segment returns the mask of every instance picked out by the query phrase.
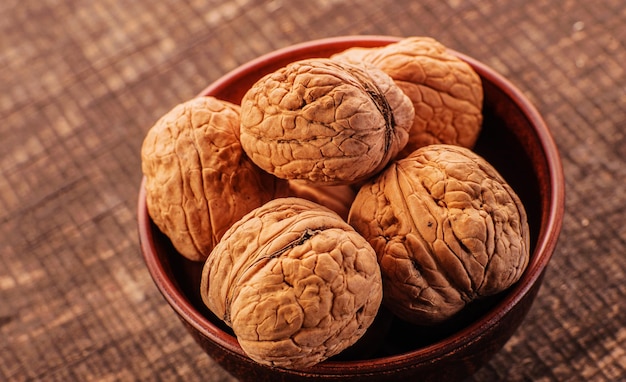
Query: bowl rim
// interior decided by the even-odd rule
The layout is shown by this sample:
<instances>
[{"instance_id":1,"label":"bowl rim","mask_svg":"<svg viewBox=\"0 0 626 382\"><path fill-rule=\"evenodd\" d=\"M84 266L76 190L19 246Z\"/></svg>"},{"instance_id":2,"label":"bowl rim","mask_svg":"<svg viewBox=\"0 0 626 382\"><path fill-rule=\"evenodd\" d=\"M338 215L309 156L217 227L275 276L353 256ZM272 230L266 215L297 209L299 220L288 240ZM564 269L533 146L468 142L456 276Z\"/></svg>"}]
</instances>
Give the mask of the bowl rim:
<instances>
[{"instance_id":1,"label":"bowl rim","mask_svg":"<svg viewBox=\"0 0 626 382\"><path fill-rule=\"evenodd\" d=\"M511 99L535 128L549 173L549 185L540 192L550 192L548 210L542 210L541 223L535 248L526 270L518 282L512 286L502 300L476 321L438 342L399 354L363 360L347 361L325 361L305 370L312 373L331 374L348 365L360 374L403 367L408 363L412 365L430 363L461 347L466 347L477 341L483 336L524 297L543 274L551 258L560 234L565 206L565 186L561 160L557 146L548 127L539 112L522 91L502 75L478 60L459 52L449 49L454 54L471 65L481 77L486 78ZM168 279L166 270L157 259L152 233L152 223L147 211L144 176L141 181L137 211L140 244L145 263L154 282L165 299L180 317L184 317L188 324L204 336L210 338L217 345L231 353L247 358L234 336L227 334L193 307L174 283ZM262 55L230 71L205 88L198 96L217 94L232 82L245 76L250 70L274 61L289 59L293 54L308 52L320 46L356 46L369 47L380 46L400 40L400 37L377 35L347 35L312 40L291 45Z\"/></svg>"}]
</instances>

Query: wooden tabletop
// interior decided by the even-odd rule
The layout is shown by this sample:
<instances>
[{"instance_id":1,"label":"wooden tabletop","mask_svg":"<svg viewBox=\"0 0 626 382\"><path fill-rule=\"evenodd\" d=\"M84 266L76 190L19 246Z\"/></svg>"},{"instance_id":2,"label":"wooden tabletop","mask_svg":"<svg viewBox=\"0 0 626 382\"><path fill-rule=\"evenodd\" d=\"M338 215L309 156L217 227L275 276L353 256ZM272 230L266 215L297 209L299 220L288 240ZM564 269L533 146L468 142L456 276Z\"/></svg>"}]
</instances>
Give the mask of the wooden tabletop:
<instances>
[{"instance_id":1,"label":"wooden tabletop","mask_svg":"<svg viewBox=\"0 0 626 382\"><path fill-rule=\"evenodd\" d=\"M199 349L156 288L141 257L137 235L136 206L141 175L139 150L145 133L160 116L177 104L189 99L226 72L262 54L298 42L337 35L374 34L401 36L430 36L497 69L529 96L548 123L562 155L567 191L566 212L561 237L540 293L525 321L508 343L471 381L626 381L626 74L626 15L623 0L573 1L521 0L504 1L282 0L230 0L103 1L5 0L0 3L0 381L133 381L137 380L228 381L233 379Z\"/></svg>"}]
</instances>

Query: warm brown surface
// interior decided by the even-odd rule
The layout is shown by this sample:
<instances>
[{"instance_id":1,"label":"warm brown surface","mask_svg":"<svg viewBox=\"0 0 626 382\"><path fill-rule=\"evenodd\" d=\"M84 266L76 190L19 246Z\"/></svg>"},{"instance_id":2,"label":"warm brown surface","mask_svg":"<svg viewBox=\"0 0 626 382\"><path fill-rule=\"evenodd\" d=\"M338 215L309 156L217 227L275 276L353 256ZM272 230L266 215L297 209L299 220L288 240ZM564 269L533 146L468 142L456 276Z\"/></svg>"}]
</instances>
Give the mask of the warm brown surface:
<instances>
[{"instance_id":1,"label":"warm brown surface","mask_svg":"<svg viewBox=\"0 0 626 382\"><path fill-rule=\"evenodd\" d=\"M543 114L561 151L567 186L566 214L561 238L543 286L526 320L511 340L472 380L481 381L613 381L626 379L626 163L626 12L622 0L552 2L545 0L495 2L450 0L404 1L379 0L261 1L99 1L7 0L0 5L0 380L116 380L231 380L192 340L151 281L139 252L135 214L140 177L140 146L147 129L171 107L194 96L225 72L270 50L310 39L348 34L428 35L495 68L523 90Z\"/></svg>"}]
</instances>

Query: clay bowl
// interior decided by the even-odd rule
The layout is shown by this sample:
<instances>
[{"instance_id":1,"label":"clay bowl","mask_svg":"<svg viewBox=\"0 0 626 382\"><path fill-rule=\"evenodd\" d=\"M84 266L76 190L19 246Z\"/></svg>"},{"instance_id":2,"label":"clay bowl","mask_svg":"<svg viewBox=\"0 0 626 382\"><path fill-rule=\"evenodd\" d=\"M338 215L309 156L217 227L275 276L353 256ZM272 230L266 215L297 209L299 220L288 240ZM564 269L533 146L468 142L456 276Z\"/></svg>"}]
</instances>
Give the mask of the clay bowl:
<instances>
[{"instance_id":1,"label":"clay bowl","mask_svg":"<svg viewBox=\"0 0 626 382\"><path fill-rule=\"evenodd\" d=\"M191 263L175 252L168 240L153 224L147 214L143 184L139 195L138 214L138 230L145 263L157 287L201 348L227 371L241 380L262 381L298 380L305 379L395 381L414 378L424 381L459 380L472 374L490 359L506 342L522 322L538 292L547 266L553 253L561 227L564 210L564 182L560 158L552 137L542 118L524 95L507 80L482 63L462 54L453 52L472 66L482 78L484 87L484 127L474 150L497 168L521 198L527 210L531 235L531 261L521 279L513 287L499 295L471 306L453 321L439 327L422 328L406 324L387 314L374 325L359 344L360 348L347 356L332 358L306 370L287 370L258 365L245 355L230 331L202 305L198 292L200 264ZM327 56L353 46L371 47L385 45L398 39L393 37L377 36L349 36L312 41L272 52L242 66L227 74L206 88L202 93L236 103L253 83L263 75L298 59Z\"/></svg>"}]
</instances>

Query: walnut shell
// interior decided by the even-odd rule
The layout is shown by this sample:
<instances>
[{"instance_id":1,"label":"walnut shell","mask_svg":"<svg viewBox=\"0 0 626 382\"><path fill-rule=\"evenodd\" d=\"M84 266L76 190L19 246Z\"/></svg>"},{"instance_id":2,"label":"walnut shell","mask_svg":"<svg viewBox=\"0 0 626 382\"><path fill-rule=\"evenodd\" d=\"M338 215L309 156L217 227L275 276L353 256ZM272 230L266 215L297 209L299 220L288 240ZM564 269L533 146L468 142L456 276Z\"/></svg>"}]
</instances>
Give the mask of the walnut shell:
<instances>
[{"instance_id":1,"label":"walnut shell","mask_svg":"<svg viewBox=\"0 0 626 382\"><path fill-rule=\"evenodd\" d=\"M342 219L347 220L348 214L352 203L356 195L356 192L351 185L338 185L322 186L313 185L307 182L297 181L290 180L289 183L290 196L302 198L309 200L328 208L337 213Z\"/></svg>"},{"instance_id":2,"label":"walnut shell","mask_svg":"<svg viewBox=\"0 0 626 382\"><path fill-rule=\"evenodd\" d=\"M350 184L364 179L381 170L406 144L414 115L412 103L388 75L373 67L356 66L327 59L307 59L292 63L260 79L243 97L241 107L241 143L247 154L259 167L281 178L306 180L318 184Z\"/></svg>"},{"instance_id":3,"label":"walnut shell","mask_svg":"<svg viewBox=\"0 0 626 382\"><path fill-rule=\"evenodd\" d=\"M240 119L239 106L209 97L199 97L176 106L158 120L147 133L141 149L142 168L145 178L146 200L148 211L152 219L162 232L169 237L177 251L191 260L204 261L229 226L244 215L287 189L285 182L263 172L250 161L241 148L238 137Z\"/></svg>"},{"instance_id":4,"label":"walnut shell","mask_svg":"<svg viewBox=\"0 0 626 382\"><path fill-rule=\"evenodd\" d=\"M483 89L480 77L470 65L449 52L444 45L429 37L410 37L380 48L352 48L331 57L351 63L365 62L376 66L388 74L412 101L415 111L415 118L410 131L409 141L398 157L405 157L418 148L430 144L453 144L469 148L473 147L481 130L482 120Z\"/></svg>"},{"instance_id":5,"label":"walnut shell","mask_svg":"<svg viewBox=\"0 0 626 382\"><path fill-rule=\"evenodd\" d=\"M275 199L249 213L229 229L204 264L201 282L201 295L206 306L232 328L243 350L254 360L263 364L288 368L299 368L311 366L340 352L357 341L374 320L382 300L382 281L375 253L368 242L334 212L308 200L293 197Z\"/></svg>"},{"instance_id":6,"label":"walnut shell","mask_svg":"<svg viewBox=\"0 0 626 382\"><path fill-rule=\"evenodd\" d=\"M529 231L526 213L518 196L492 166L482 158L468 149L451 145L430 145L417 150L411 155L390 165L378 178L363 186L357 195L350 211L349 223L370 242L376 251L383 276L384 302L398 317L417 324L429 324L441 322L451 317L473 300L503 291L519 280L529 261Z\"/></svg>"}]
</instances>

